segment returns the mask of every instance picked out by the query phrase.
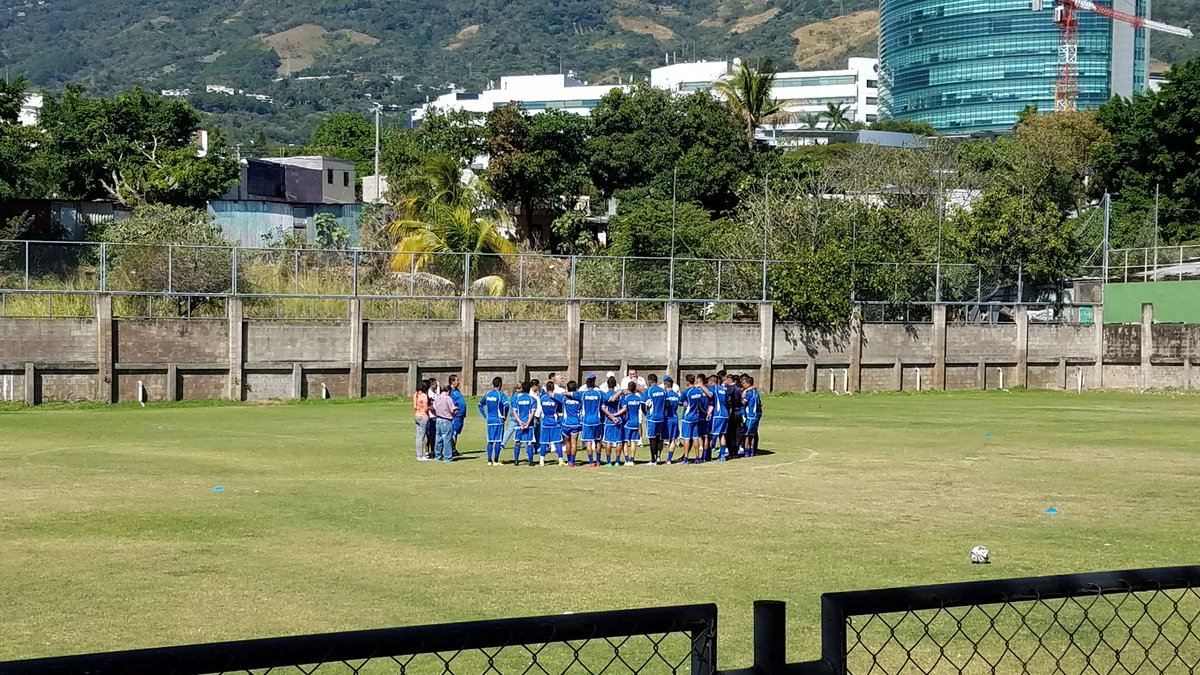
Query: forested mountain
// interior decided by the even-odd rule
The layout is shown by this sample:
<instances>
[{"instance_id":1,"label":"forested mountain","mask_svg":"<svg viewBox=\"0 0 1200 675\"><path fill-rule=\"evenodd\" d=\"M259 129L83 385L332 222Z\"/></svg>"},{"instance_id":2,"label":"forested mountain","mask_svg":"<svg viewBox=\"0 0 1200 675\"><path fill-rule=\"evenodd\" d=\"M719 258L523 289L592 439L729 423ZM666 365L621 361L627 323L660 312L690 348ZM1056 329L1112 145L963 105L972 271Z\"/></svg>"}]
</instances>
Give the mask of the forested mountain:
<instances>
[{"instance_id":1,"label":"forested mountain","mask_svg":"<svg viewBox=\"0 0 1200 675\"><path fill-rule=\"evenodd\" d=\"M405 107L441 92L447 82L478 88L504 74L573 71L594 83L644 76L670 52L682 59L770 56L783 66L835 66L849 54L874 54L873 0L416 0L0 0L0 60L11 75L25 75L35 87L56 89L68 82L80 82L99 93L140 85L150 89L189 88L199 109L217 113L236 143L267 137L278 142L306 141L316 118L331 110L367 111L368 98ZM1187 25L1197 15L1197 0L1163 0L1155 3L1155 17ZM1154 37L1155 56L1173 61L1200 50L1200 46ZM274 96L274 102L203 93L208 83ZM814 31L811 24L846 15L855 15Z\"/></svg>"}]
</instances>

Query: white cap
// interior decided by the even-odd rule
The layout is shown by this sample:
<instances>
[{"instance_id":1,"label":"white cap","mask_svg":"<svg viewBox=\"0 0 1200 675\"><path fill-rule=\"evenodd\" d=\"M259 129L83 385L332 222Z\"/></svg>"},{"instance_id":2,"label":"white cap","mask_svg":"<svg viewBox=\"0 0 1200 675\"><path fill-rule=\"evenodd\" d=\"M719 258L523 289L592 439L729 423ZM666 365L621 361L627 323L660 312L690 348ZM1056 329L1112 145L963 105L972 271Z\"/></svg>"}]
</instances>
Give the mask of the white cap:
<instances>
[{"instance_id":1,"label":"white cap","mask_svg":"<svg viewBox=\"0 0 1200 675\"><path fill-rule=\"evenodd\" d=\"M608 378L615 377L615 373L612 371L608 371L606 377Z\"/></svg>"}]
</instances>

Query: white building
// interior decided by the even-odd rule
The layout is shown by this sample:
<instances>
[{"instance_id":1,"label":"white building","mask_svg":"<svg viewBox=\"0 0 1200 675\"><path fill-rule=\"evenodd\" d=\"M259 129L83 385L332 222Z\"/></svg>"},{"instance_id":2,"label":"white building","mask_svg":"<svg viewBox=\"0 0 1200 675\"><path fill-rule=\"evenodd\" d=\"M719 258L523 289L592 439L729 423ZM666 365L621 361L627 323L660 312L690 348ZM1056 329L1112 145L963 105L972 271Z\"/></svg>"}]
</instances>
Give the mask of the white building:
<instances>
[{"instance_id":1,"label":"white building","mask_svg":"<svg viewBox=\"0 0 1200 675\"><path fill-rule=\"evenodd\" d=\"M411 111L414 125L423 120L429 110L435 109L441 112L466 111L485 114L494 109L515 103L527 112L534 113L555 109L587 116L599 102L601 98L612 90L626 88L622 85L590 85L577 79L572 71L567 74L508 76L502 77L498 86L492 86L479 93L470 93L459 87Z\"/></svg>"},{"instance_id":2,"label":"white building","mask_svg":"<svg viewBox=\"0 0 1200 675\"><path fill-rule=\"evenodd\" d=\"M36 126L38 122L39 116L44 103L44 99L42 94L29 94L25 99L21 106L18 116L18 122L23 126Z\"/></svg>"},{"instance_id":3,"label":"white building","mask_svg":"<svg viewBox=\"0 0 1200 675\"><path fill-rule=\"evenodd\" d=\"M778 126L777 130L812 128L802 120L807 115L813 115L815 119L827 110L830 103L845 109L847 119L852 122L868 123L876 121L878 114L878 60L871 58L850 58L846 69L818 71L787 71L777 73L772 98L777 101L789 101L786 110L799 118L794 122ZM729 76L738 63L719 61L675 64L652 69L650 85L681 94L712 90L715 81ZM828 119L820 118L817 129L828 125Z\"/></svg>"}]
</instances>

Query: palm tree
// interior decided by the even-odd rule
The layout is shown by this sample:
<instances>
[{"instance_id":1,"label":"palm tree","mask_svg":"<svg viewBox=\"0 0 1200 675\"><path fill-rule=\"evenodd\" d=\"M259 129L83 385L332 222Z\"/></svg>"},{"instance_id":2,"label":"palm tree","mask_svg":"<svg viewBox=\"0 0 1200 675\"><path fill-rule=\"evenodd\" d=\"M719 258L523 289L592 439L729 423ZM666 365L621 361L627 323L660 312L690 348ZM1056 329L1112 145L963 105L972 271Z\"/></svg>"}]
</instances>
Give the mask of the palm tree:
<instances>
[{"instance_id":1,"label":"palm tree","mask_svg":"<svg viewBox=\"0 0 1200 675\"><path fill-rule=\"evenodd\" d=\"M401 181L394 194L399 218L387 226L388 233L396 242L391 261L392 271L399 275L414 275L424 288L457 288L467 272L475 280L470 283L471 291L494 296L504 295L505 284L502 276L486 273L504 267L499 255L517 254L517 247L505 237L501 230L512 228L506 216L492 205L490 189L482 179L475 177L465 180L461 169L454 161L440 157L432 157L414 170ZM470 270L462 268L465 261Z\"/></svg>"},{"instance_id":2,"label":"palm tree","mask_svg":"<svg viewBox=\"0 0 1200 675\"><path fill-rule=\"evenodd\" d=\"M801 122L809 129L813 130L817 129L821 121L821 117L819 114L811 113L807 113L801 118Z\"/></svg>"},{"instance_id":3,"label":"palm tree","mask_svg":"<svg viewBox=\"0 0 1200 675\"><path fill-rule=\"evenodd\" d=\"M719 80L713 84L714 88L723 95L734 113L744 124L746 128L748 146L753 147L756 130L764 124L783 122L793 117L786 110L788 101L777 101L772 98L772 91L777 69L771 60L762 60L756 67L745 61L739 65L731 78Z\"/></svg>"},{"instance_id":4,"label":"palm tree","mask_svg":"<svg viewBox=\"0 0 1200 675\"><path fill-rule=\"evenodd\" d=\"M847 129L852 125L852 121L848 117L849 105L841 105L829 102L826 110L824 114L828 121L828 129L838 131Z\"/></svg>"}]
</instances>

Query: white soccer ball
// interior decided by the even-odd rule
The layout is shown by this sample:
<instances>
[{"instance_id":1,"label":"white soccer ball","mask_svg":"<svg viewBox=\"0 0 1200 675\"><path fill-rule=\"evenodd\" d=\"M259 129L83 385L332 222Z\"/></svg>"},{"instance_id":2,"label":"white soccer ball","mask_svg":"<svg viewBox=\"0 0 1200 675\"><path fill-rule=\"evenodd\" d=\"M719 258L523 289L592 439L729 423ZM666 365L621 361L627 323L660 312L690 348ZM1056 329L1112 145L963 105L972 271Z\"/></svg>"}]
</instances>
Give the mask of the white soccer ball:
<instances>
[{"instance_id":1,"label":"white soccer ball","mask_svg":"<svg viewBox=\"0 0 1200 675\"><path fill-rule=\"evenodd\" d=\"M986 547L980 546L976 546L970 551L971 564L989 564L989 551Z\"/></svg>"}]
</instances>

